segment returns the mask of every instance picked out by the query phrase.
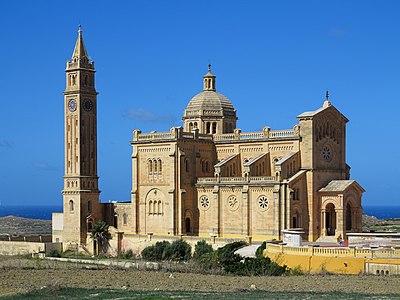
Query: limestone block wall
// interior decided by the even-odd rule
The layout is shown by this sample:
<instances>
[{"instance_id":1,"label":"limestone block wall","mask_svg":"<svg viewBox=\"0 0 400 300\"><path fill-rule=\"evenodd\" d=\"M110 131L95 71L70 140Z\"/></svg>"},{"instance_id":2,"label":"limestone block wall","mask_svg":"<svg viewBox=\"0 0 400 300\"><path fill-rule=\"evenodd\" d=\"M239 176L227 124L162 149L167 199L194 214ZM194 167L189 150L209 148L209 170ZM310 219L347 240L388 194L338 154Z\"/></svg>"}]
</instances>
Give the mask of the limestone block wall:
<instances>
[{"instance_id":1,"label":"limestone block wall","mask_svg":"<svg viewBox=\"0 0 400 300\"><path fill-rule=\"evenodd\" d=\"M42 252L40 251L45 251L46 254L50 252L53 249L61 251L61 243L48 243L32 242L0 241L0 255L21 255Z\"/></svg>"},{"instance_id":2,"label":"limestone block wall","mask_svg":"<svg viewBox=\"0 0 400 300\"><path fill-rule=\"evenodd\" d=\"M133 226L133 222L132 207L131 203L115 203L114 206L114 215L116 219L117 223L113 225L120 231L131 231Z\"/></svg>"}]
</instances>

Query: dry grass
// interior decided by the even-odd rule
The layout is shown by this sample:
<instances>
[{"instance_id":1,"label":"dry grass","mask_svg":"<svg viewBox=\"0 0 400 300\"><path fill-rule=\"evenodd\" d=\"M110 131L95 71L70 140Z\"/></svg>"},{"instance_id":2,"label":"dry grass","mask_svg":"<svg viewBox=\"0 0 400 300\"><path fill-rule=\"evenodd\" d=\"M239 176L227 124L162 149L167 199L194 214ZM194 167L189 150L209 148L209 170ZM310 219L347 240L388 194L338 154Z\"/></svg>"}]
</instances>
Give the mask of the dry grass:
<instances>
[{"instance_id":1,"label":"dry grass","mask_svg":"<svg viewBox=\"0 0 400 300\"><path fill-rule=\"evenodd\" d=\"M277 277L246 277L181 273L113 269L105 267L88 266L72 263L66 263L42 260L38 260L16 257L0 257L0 295L12 294L35 290L45 287L52 286L71 288L97 289L101 288L143 291L192 291L215 292L235 292L249 290L253 285L257 290L289 292L317 292L328 293L332 292L345 293L390 294L397 294L400 298L400 277L332 275L312 275Z\"/></svg>"}]
</instances>

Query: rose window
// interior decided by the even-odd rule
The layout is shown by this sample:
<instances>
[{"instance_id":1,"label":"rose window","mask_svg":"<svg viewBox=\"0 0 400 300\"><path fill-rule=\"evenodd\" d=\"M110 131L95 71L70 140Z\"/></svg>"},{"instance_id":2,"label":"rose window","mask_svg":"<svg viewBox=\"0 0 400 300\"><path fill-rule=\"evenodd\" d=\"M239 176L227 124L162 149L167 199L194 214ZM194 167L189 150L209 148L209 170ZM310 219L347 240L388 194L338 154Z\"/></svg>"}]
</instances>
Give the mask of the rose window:
<instances>
[{"instance_id":1,"label":"rose window","mask_svg":"<svg viewBox=\"0 0 400 300\"><path fill-rule=\"evenodd\" d=\"M260 196L258 199L258 204L260 209L262 210L266 210L268 208L268 204L269 202L266 196Z\"/></svg>"},{"instance_id":2,"label":"rose window","mask_svg":"<svg viewBox=\"0 0 400 300\"><path fill-rule=\"evenodd\" d=\"M210 201L208 197L206 196L202 196L200 199L200 204L203 209L208 209L210 205Z\"/></svg>"},{"instance_id":3,"label":"rose window","mask_svg":"<svg viewBox=\"0 0 400 300\"><path fill-rule=\"evenodd\" d=\"M236 196L233 195L228 197L228 204L230 209L232 210L236 210L238 208L239 204L239 202Z\"/></svg>"},{"instance_id":4,"label":"rose window","mask_svg":"<svg viewBox=\"0 0 400 300\"><path fill-rule=\"evenodd\" d=\"M331 159L332 152L330 148L328 146L324 146L322 152L323 159L327 161Z\"/></svg>"}]
</instances>

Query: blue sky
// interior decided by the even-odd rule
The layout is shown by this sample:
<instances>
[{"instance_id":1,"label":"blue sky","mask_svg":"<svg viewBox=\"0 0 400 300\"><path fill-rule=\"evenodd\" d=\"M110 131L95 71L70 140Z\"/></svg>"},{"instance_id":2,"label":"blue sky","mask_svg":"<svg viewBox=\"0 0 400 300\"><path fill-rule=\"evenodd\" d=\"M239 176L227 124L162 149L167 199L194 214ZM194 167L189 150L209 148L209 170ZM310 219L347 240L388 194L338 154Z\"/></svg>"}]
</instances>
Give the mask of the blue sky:
<instances>
[{"instance_id":1,"label":"blue sky","mask_svg":"<svg viewBox=\"0 0 400 300\"><path fill-rule=\"evenodd\" d=\"M1 1L0 35L2 39L0 50L2 66L0 73L0 200L3 205L62 205L61 191L63 184L63 93L65 86L65 61L71 57L77 34L77 26L82 23L87 51L96 64L96 87L98 91L98 156L101 196L102 201L115 200L130 200L131 148L132 129L168 131L171 126L181 125L182 112L190 99L202 89L202 78L210 61L217 78L217 90L227 96L235 106L239 118L238 127L245 131L259 131L266 124L274 130L292 128L297 121L296 116L304 111L313 110L323 105L325 88L329 88L331 102L350 120L347 127L347 163L352 167L351 176L365 188L363 205L398 205L400 201L400 183L398 179L400 135L398 124L400 104L400 1L159 1Z\"/></svg>"}]
</instances>

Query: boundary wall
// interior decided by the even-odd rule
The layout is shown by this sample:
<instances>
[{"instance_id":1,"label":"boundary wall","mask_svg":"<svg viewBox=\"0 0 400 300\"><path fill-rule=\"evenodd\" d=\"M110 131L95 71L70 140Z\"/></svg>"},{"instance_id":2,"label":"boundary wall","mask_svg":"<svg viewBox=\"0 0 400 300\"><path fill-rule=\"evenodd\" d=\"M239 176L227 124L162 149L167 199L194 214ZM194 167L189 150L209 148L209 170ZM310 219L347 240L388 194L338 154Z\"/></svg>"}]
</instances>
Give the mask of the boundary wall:
<instances>
[{"instance_id":1,"label":"boundary wall","mask_svg":"<svg viewBox=\"0 0 400 300\"><path fill-rule=\"evenodd\" d=\"M62 247L61 243L52 243L36 242L14 241L0 241L0 255L23 255L37 253L43 253L48 254L52 249L60 251Z\"/></svg>"}]
</instances>

